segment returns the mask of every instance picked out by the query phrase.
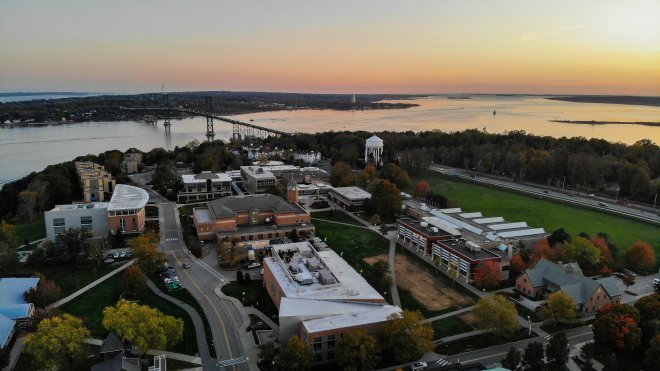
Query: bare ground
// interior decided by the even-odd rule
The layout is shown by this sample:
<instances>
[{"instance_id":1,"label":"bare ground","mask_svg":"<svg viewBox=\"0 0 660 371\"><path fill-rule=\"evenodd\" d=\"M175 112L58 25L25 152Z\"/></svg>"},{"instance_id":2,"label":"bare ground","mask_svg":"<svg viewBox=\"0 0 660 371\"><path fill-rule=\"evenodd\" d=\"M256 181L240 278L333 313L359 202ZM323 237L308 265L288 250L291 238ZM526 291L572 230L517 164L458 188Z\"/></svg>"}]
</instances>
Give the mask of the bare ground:
<instances>
[{"instance_id":1,"label":"bare ground","mask_svg":"<svg viewBox=\"0 0 660 371\"><path fill-rule=\"evenodd\" d=\"M439 280L434 278L431 274L413 262L404 255L396 254L395 270L396 282L399 287L410 292L417 301L431 310L441 310L458 305L463 306L474 303L472 299L459 293ZM379 255L363 259L365 262L371 265L378 261L382 260L387 261L388 255Z\"/></svg>"}]
</instances>

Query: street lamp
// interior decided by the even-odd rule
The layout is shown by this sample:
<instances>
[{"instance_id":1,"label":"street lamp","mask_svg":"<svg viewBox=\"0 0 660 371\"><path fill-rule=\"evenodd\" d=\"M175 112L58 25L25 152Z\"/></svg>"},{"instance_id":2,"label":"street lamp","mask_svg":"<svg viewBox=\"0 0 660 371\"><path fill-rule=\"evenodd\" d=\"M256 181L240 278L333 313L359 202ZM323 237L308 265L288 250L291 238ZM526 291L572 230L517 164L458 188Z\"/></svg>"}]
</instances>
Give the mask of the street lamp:
<instances>
[{"instance_id":1,"label":"street lamp","mask_svg":"<svg viewBox=\"0 0 660 371\"><path fill-rule=\"evenodd\" d=\"M245 291L242 292L243 298L243 305L245 302Z\"/></svg>"},{"instance_id":2,"label":"street lamp","mask_svg":"<svg viewBox=\"0 0 660 371\"><path fill-rule=\"evenodd\" d=\"M528 318L529 327L528 336L531 336L531 318L528 314L527 318Z\"/></svg>"}]
</instances>

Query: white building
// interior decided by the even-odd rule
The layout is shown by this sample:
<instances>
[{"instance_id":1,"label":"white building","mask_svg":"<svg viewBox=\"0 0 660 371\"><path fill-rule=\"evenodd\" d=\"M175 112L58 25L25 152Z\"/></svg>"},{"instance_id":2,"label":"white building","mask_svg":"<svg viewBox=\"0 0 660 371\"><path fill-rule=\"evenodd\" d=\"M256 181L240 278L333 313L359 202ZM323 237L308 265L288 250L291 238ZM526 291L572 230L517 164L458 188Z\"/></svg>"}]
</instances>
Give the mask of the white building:
<instances>
[{"instance_id":1,"label":"white building","mask_svg":"<svg viewBox=\"0 0 660 371\"><path fill-rule=\"evenodd\" d=\"M264 193L269 186L275 185L276 181L276 176L272 172L265 170L261 167L257 166L241 166L240 169L241 176L249 193L254 194Z\"/></svg>"},{"instance_id":2,"label":"white building","mask_svg":"<svg viewBox=\"0 0 660 371\"><path fill-rule=\"evenodd\" d=\"M371 199L371 194L363 189L353 186L349 187L337 187L333 188L328 191L328 198L341 206L350 210L356 210L362 208L366 200Z\"/></svg>"},{"instance_id":3,"label":"white building","mask_svg":"<svg viewBox=\"0 0 660 371\"><path fill-rule=\"evenodd\" d=\"M177 202L182 203L200 201L211 200L231 195L232 191L231 187L232 179L228 174L222 173L211 173L209 170L195 175L182 175L182 187L177 197Z\"/></svg>"},{"instance_id":4,"label":"white building","mask_svg":"<svg viewBox=\"0 0 660 371\"><path fill-rule=\"evenodd\" d=\"M374 135L366 140L365 149L365 162L368 163L372 162L378 165L382 165L382 158L384 145L383 140L375 135Z\"/></svg>"},{"instance_id":5,"label":"white building","mask_svg":"<svg viewBox=\"0 0 660 371\"><path fill-rule=\"evenodd\" d=\"M63 233L68 229L72 228L90 231L94 237L103 237L107 235L109 231L108 222L108 202L97 202L97 203L57 205L51 210L44 213L47 238L53 242L57 235Z\"/></svg>"}]
</instances>

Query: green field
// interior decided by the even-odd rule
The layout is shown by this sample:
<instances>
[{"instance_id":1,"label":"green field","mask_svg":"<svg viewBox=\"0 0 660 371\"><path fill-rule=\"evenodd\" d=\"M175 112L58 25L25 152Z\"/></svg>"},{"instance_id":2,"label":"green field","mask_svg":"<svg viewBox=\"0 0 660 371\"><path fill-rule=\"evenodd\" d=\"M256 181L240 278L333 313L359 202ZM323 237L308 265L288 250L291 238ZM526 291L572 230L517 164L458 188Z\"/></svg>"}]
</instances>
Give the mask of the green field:
<instances>
[{"instance_id":1,"label":"green field","mask_svg":"<svg viewBox=\"0 0 660 371\"><path fill-rule=\"evenodd\" d=\"M431 324L434 330L434 339L438 339L467 332L475 330L472 326L467 323L457 316L454 316L442 319L432 322Z\"/></svg>"},{"instance_id":2,"label":"green field","mask_svg":"<svg viewBox=\"0 0 660 371\"><path fill-rule=\"evenodd\" d=\"M311 214L312 219L319 219L330 220L343 223L354 225L362 225L362 224L342 211L336 210L338 211L329 211L315 212Z\"/></svg>"},{"instance_id":3,"label":"green field","mask_svg":"<svg viewBox=\"0 0 660 371\"><path fill-rule=\"evenodd\" d=\"M243 283L233 282L227 284L222 287L222 292L227 295L235 298L242 302L244 306L253 306L272 319L276 322L278 322L278 318L272 316L277 316L278 312L276 307L265 288L263 286L263 281L259 280L250 280L252 281ZM245 294L243 297L243 291Z\"/></svg>"},{"instance_id":4,"label":"green field","mask_svg":"<svg viewBox=\"0 0 660 371\"><path fill-rule=\"evenodd\" d=\"M122 274L120 273L110 278L87 292L61 308L63 311L76 315L84 320L91 333L92 337L99 339L104 338L107 334L107 330L102 326L103 308L114 305L119 299L124 290L123 289ZM137 301L141 304L150 306L156 308L165 314L184 320L184 326L183 339L171 350L175 352L193 355L198 353L198 349L195 335L195 331L192 321L188 315L184 310L165 300L157 296L150 290L146 288L142 298Z\"/></svg>"},{"instance_id":5,"label":"green field","mask_svg":"<svg viewBox=\"0 0 660 371\"><path fill-rule=\"evenodd\" d=\"M610 237L612 242L623 251L637 240L645 240L654 247L656 254L660 256L660 228L652 225L613 215L545 199L478 185L439 175L433 175L425 178L432 186L435 193L441 194L448 198L457 200L460 206L464 211L473 212L480 211L486 216L501 216L512 222L524 221L534 227L543 227L547 232L551 232L562 227L573 236L583 232L594 235L600 232L606 232Z\"/></svg>"},{"instance_id":6,"label":"green field","mask_svg":"<svg viewBox=\"0 0 660 371\"><path fill-rule=\"evenodd\" d=\"M25 239L31 242L36 240L41 239L46 237L45 222L43 216L37 220L30 222L15 224L15 228L17 240L18 245L23 245Z\"/></svg>"}]
</instances>

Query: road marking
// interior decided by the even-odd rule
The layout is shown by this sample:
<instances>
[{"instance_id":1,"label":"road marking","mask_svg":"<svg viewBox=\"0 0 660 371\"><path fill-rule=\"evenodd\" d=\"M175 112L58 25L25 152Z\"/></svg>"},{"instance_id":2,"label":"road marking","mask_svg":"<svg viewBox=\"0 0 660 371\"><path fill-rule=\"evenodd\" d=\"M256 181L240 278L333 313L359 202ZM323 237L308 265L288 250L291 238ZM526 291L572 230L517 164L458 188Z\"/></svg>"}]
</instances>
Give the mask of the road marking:
<instances>
[{"instance_id":1,"label":"road marking","mask_svg":"<svg viewBox=\"0 0 660 371\"><path fill-rule=\"evenodd\" d=\"M195 281L185 269L184 272L195 286L201 294L209 303L213 309L217 316L220 321L227 346L229 352L229 356L233 358L232 348L228 339L226 328L224 322L217 309L213 303L206 294L197 284ZM176 259L178 264L181 265L180 261L176 254L174 254L175 259ZM233 370L236 370L235 366L232 366Z\"/></svg>"},{"instance_id":2,"label":"road marking","mask_svg":"<svg viewBox=\"0 0 660 371\"><path fill-rule=\"evenodd\" d=\"M442 359L440 359L435 362L435 363L441 366L446 366L451 364L451 362L446 361L448 360Z\"/></svg>"},{"instance_id":3,"label":"road marking","mask_svg":"<svg viewBox=\"0 0 660 371\"><path fill-rule=\"evenodd\" d=\"M216 363L216 366L221 367L225 367L243 363L247 361L246 360L244 356L241 356L241 357L225 360Z\"/></svg>"},{"instance_id":4,"label":"road marking","mask_svg":"<svg viewBox=\"0 0 660 371\"><path fill-rule=\"evenodd\" d=\"M550 340L552 337L552 335L547 335L544 337L546 340Z\"/></svg>"}]
</instances>

